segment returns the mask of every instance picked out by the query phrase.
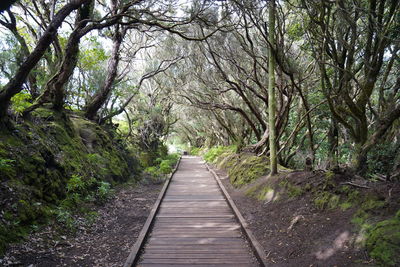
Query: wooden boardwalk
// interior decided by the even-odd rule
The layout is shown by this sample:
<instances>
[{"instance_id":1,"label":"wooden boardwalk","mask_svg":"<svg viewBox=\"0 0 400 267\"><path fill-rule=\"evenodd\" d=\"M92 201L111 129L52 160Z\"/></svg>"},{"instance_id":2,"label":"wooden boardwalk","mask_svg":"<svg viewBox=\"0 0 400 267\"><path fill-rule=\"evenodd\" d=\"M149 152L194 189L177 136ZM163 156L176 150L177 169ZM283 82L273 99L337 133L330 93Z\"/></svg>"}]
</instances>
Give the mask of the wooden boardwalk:
<instances>
[{"instance_id":1,"label":"wooden boardwalk","mask_svg":"<svg viewBox=\"0 0 400 267\"><path fill-rule=\"evenodd\" d=\"M176 173L174 174L156 217L152 230L148 238L141 257L137 266L194 266L198 267L203 266L260 266L246 240L242 235L241 229L230 207L226 201L217 183L199 157L183 157Z\"/></svg>"}]
</instances>

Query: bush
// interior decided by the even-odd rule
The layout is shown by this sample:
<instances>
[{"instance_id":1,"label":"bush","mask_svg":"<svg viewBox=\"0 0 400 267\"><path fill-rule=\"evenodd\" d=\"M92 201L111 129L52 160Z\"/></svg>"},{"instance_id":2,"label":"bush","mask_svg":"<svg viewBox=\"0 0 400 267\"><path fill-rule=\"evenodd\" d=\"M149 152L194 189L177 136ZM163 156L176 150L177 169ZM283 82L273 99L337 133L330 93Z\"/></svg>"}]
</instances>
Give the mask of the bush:
<instances>
[{"instance_id":1,"label":"bush","mask_svg":"<svg viewBox=\"0 0 400 267\"><path fill-rule=\"evenodd\" d=\"M368 168L368 174L371 175L378 173L386 175L389 174L393 167L394 161L395 163L395 158L398 153L396 150L396 146L392 144L379 144L372 149L369 154L367 162Z\"/></svg>"},{"instance_id":2,"label":"bush","mask_svg":"<svg viewBox=\"0 0 400 267\"><path fill-rule=\"evenodd\" d=\"M159 168L160 172L164 174L167 174L172 172L171 163L171 161L169 160L164 160L160 163Z\"/></svg>"},{"instance_id":3,"label":"bush","mask_svg":"<svg viewBox=\"0 0 400 267\"><path fill-rule=\"evenodd\" d=\"M176 164L179 159L180 155L176 153L174 154L169 154L162 158L158 158L154 161L155 165L147 167L144 171L152 176L156 178L160 177L160 176L168 174L172 172L173 168Z\"/></svg>"}]
</instances>

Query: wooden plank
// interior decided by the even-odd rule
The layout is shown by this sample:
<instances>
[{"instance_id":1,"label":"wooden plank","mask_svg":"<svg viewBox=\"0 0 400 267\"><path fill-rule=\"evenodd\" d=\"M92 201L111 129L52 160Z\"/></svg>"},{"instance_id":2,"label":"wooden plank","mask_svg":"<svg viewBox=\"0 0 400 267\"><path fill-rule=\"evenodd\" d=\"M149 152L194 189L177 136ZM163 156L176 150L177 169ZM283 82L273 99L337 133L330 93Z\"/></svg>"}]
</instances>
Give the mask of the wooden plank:
<instances>
[{"instance_id":1,"label":"wooden plank","mask_svg":"<svg viewBox=\"0 0 400 267\"><path fill-rule=\"evenodd\" d=\"M248 226L247 222L245 220L238 209L233 200L230 196L229 194L220 180L219 176L206 164L207 169L212 173L215 179L221 188L222 191L229 204L234 212L235 215L239 221L247 237L249 238L251 246L253 247L256 256L262 265L263 266L267 266L267 257L263 248L257 240Z\"/></svg>"},{"instance_id":2,"label":"wooden plank","mask_svg":"<svg viewBox=\"0 0 400 267\"><path fill-rule=\"evenodd\" d=\"M231 244L228 246L225 244L201 244L193 245L189 244L177 245L173 245L171 244L168 246L156 244L152 245L146 245L145 248L144 252L144 256L151 252L153 250L175 250L173 251L193 250L202 252L207 251L211 252L220 251L237 251L235 250L245 251L249 252L249 247L245 246L242 244Z\"/></svg>"},{"instance_id":3,"label":"wooden plank","mask_svg":"<svg viewBox=\"0 0 400 267\"><path fill-rule=\"evenodd\" d=\"M172 233L177 232L183 232L181 233L190 232L196 233L199 232L211 232L215 233L220 232L240 232L241 231L237 231L241 228L239 226L235 226L233 227L222 228L220 227L210 227L206 228L198 227L153 227L152 232L164 231L168 231Z\"/></svg>"},{"instance_id":4,"label":"wooden plank","mask_svg":"<svg viewBox=\"0 0 400 267\"><path fill-rule=\"evenodd\" d=\"M192 218L185 220L176 220L169 218L158 218L156 219L157 225L164 226L174 226L172 225L181 226L196 226L213 227L217 226L224 227L228 227L234 225L238 225L234 219L228 218L216 218L212 219L204 218Z\"/></svg>"},{"instance_id":5,"label":"wooden plank","mask_svg":"<svg viewBox=\"0 0 400 267\"><path fill-rule=\"evenodd\" d=\"M201 228L184 228L184 229L176 227L177 228L154 228L153 227L152 232L161 233L159 232L168 233L240 233L236 227L236 229L228 228L211 228L207 229Z\"/></svg>"},{"instance_id":6,"label":"wooden plank","mask_svg":"<svg viewBox=\"0 0 400 267\"><path fill-rule=\"evenodd\" d=\"M199 248L195 249L181 249L179 250L179 254L223 254L227 255L228 254L233 254L235 255L243 253L247 255L248 255L248 253L247 249L241 248L220 248L217 250L210 248ZM170 249L166 249L164 246L162 250L162 248L146 248L146 251L147 255L157 254L161 253L162 254L173 254L177 253L177 250Z\"/></svg>"},{"instance_id":7,"label":"wooden plank","mask_svg":"<svg viewBox=\"0 0 400 267\"><path fill-rule=\"evenodd\" d=\"M181 158L180 157L173 171L166 181L165 182L163 187L145 223L134 245L131 249L130 253L125 263L124 262L124 267L131 267L137 262L140 249L143 247L145 239L147 236L149 232L150 227L153 221L160 206L162 200L166 192L172 178L174 174L177 170L181 160Z\"/></svg>"},{"instance_id":8,"label":"wooden plank","mask_svg":"<svg viewBox=\"0 0 400 267\"><path fill-rule=\"evenodd\" d=\"M137 266L140 267L178 267L176 266L183 267L220 267L224 266L227 267L227 265L225 264L198 264L200 263L192 264L155 264L145 263L143 264L141 263ZM247 263L245 264L235 264L234 267L254 267L254 265L252 264ZM228 265L228 266L233 267L232 265Z\"/></svg>"},{"instance_id":9,"label":"wooden plank","mask_svg":"<svg viewBox=\"0 0 400 267\"><path fill-rule=\"evenodd\" d=\"M234 264L244 264L249 263L249 259L247 258L231 259L226 258L218 259L158 259L144 258L141 264L149 263L158 264L177 264L181 263L188 264L194 264L198 263L205 264L229 264L232 266L237 266Z\"/></svg>"},{"instance_id":10,"label":"wooden plank","mask_svg":"<svg viewBox=\"0 0 400 267\"><path fill-rule=\"evenodd\" d=\"M243 240L239 237L226 237L210 238L192 237L194 238L188 237L189 238L161 237L152 237L149 239L149 243L156 245L167 245L176 244L180 245L187 244L191 245L190 244L194 245L199 244L224 244L228 245L233 244L241 244Z\"/></svg>"},{"instance_id":11,"label":"wooden plank","mask_svg":"<svg viewBox=\"0 0 400 267\"><path fill-rule=\"evenodd\" d=\"M187 238L195 237L198 238L211 238L216 237L214 238L229 237L241 237L240 233L231 232L219 233L193 233L181 233L177 232L173 233L163 232L160 232L156 233L152 233L151 237L168 237Z\"/></svg>"},{"instance_id":12,"label":"wooden plank","mask_svg":"<svg viewBox=\"0 0 400 267\"><path fill-rule=\"evenodd\" d=\"M156 217L161 218L178 218L176 219L183 218L211 218L209 219L218 218L235 218L235 216L233 214L229 215L215 215L207 214L201 215L203 214L197 215L184 214L180 215L178 214L172 215L168 215L160 214Z\"/></svg>"},{"instance_id":13,"label":"wooden plank","mask_svg":"<svg viewBox=\"0 0 400 267\"><path fill-rule=\"evenodd\" d=\"M252 259L247 252L248 251L243 251L242 253L234 254L212 254L190 253L192 254L187 253L183 254L177 253L154 253L148 254L146 258L151 259L247 259L249 262Z\"/></svg>"}]
</instances>

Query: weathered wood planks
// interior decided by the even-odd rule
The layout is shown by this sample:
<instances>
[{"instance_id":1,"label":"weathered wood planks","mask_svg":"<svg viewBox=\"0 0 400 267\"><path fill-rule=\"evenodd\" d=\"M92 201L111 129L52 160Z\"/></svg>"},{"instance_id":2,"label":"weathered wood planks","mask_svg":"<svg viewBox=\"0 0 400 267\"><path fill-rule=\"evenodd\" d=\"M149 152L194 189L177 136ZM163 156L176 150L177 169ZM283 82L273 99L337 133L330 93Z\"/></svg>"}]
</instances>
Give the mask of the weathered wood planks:
<instances>
[{"instance_id":1,"label":"weathered wood planks","mask_svg":"<svg viewBox=\"0 0 400 267\"><path fill-rule=\"evenodd\" d=\"M205 266L260 266L246 240L242 235L241 227L221 191L219 186L200 158L188 157L183 157L177 171L171 180L168 188L165 193L153 223L152 230L148 237L139 262L137 266L149 267L162 266L194 266L198 267Z\"/></svg>"}]
</instances>

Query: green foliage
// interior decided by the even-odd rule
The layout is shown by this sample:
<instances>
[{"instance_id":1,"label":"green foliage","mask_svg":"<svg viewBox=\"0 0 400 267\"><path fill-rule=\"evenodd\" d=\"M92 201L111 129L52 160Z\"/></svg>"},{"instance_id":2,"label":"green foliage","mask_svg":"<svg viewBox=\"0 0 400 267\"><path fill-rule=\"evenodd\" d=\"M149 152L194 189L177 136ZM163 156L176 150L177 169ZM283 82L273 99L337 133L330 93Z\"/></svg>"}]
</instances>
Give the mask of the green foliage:
<instances>
[{"instance_id":1,"label":"green foliage","mask_svg":"<svg viewBox=\"0 0 400 267\"><path fill-rule=\"evenodd\" d=\"M89 45L88 46L84 46L80 49L79 58L79 64L81 68L87 70L92 70L90 71L101 69L103 66L103 62L107 60L107 56L104 49L99 41L96 37L91 37L88 41Z\"/></svg>"},{"instance_id":2,"label":"green foliage","mask_svg":"<svg viewBox=\"0 0 400 267\"><path fill-rule=\"evenodd\" d=\"M236 150L235 146L226 146L228 147L222 146L216 146L218 147L213 147L208 150L204 155L204 159L208 162L210 163L214 163L215 160L224 153L227 152L233 152Z\"/></svg>"},{"instance_id":3,"label":"green foliage","mask_svg":"<svg viewBox=\"0 0 400 267\"><path fill-rule=\"evenodd\" d=\"M0 221L4 230L0 232L0 247L21 238L22 233L29 233L31 226L43 224L54 218L72 227L80 212L87 213L89 207L93 204L101 204L113 194L112 185L117 182L126 181L131 175L128 163L131 159L126 150L116 143L109 133L94 123L77 116L69 117L47 108L43 107L32 112L32 120L22 121L14 126L14 131L9 133L3 129L0 138L0 179L3 186L0 193L5 196L4 215L0 214Z\"/></svg>"},{"instance_id":4,"label":"green foliage","mask_svg":"<svg viewBox=\"0 0 400 267\"><path fill-rule=\"evenodd\" d=\"M112 195L113 191L110 183L103 181L99 181L94 178L85 179L78 175L72 175L68 181L66 186L67 190L67 195L65 199L61 202L61 206L67 208L72 208L76 207L85 201L95 201L103 203Z\"/></svg>"},{"instance_id":5,"label":"green foliage","mask_svg":"<svg viewBox=\"0 0 400 267\"><path fill-rule=\"evenodd\" d=\"M342 211L344 211L352 207L352 203L350 202L344 202L339 205Z\"/></svg>"},{"instance_id":6,"label":"green foliage","mask_svg":"<svg viewBox=\"0 0 400 267\"><path fill-rule=\"evenodd\" d=\"M268 193L273 191L273 189L272 188L268 186L264 186L258 193L256 197L259 200L265 200L266 197Z\"/></svg>"},{"instance_id":7,"label":"green foliage","mask_svg":"<svg viewBox=\"0 0 400 267\"><path fill-rule=\"evenodd\" d=\"M13 171L13 164L11 163L15 162L15 160L9 159L0 158L0 173L8 173Z\"/></svg>"},{"instance_id":8,"label":"green foliage","mask_svg":"<svg viewBox=\"0 0 400 267\"><path fill-rule=\"evenodd\" d=\"M386 202L378 199L375 195L361 195L358 190L354 190L354 191L348 194L347 202L353 203L351 204L359 207L352 217L351 222L363 231L370 228L370 223L371 219L370 219L372 215L380 211L386 204Z\"/></svg>"},{"instance_id":9,"label":"green foliage","mask_svg":"<svg viewBox=\"0 0 400 267\"><path fill-rule=\"evenodd\" d=\"M295 198L300 196L304 194L305 190L305 187L304 189L299 186L294 185L287 179L283 179L279 184L280 187L286 190L287 194L289 197L290 198Z\"/></svg>"},{"instance_id":10,"label":"green foliage","mask_svg":"<svg viewBox=\"0 0 400 267\"><path fill-rule=\"evenodd\" d=\"M190 154L195 156L199 156L201 151L201 148L196 147L192 147L190 150Z\"/></svg>"},{"instance_id":11,"label":"green foliage","mask_svg":"<svg viewBox=\"0 0 400 267\"><path fill-rule=\"evenodd\" d=\"M324 210L325 208L332 209L336 208L339 204L340 198L341 197L337 195L327 191L319 191L315 193L314 198L314 203L317 208L321 210Z\"/></svg>"},{"instance_id":12,"label":"green foliage","mask_svg":"<svg viewBox=\"0 0 400 267\"><path fill-rule=\"evenodd\" d=\"M68 209L65 207L59 206L55 211L56 218L58 222L62 223L68 229L66 230L72 231L75 229L76 223L76 222L72 213L70 209Z\"/></svg>"},{"instance_id":13,"label":"green foliage","mask_svg":"<svg viewBox=\"0 0 400 267\"><path fill-rule=\"evenodd\" d=\"M180 155L176 153L172 154L168 154L163 156L165 157L160 157L154 160L155 165L147 167L144 171L145 172L149 174L153 177L156 178L160 178L172 172L173 168L176 164L179 159Z\"/></svg>"},{"instance_id":14,"label":"green foliage","mask_svg":"<svg viewBox=\"0 0 400 267\"><path fill-rule=\"evenodd\" d=\"M290 183L288 183L287 188L288 192L288 196L291 198L295 198L298 197L304 193L303 189L301 187L293 185Z\"/></svg>"},{"instance_id":15,"label":"green foliage","mask_svg":"<svg viewBox=\"0 0 400 267\"><path fill-rule=\"evenodd\" d=\"M111 188L111 187L110 183L104 181L100 181L97 188L96 195L97 200L103 203L109 199L113 192L113 191Z\"/></svg>"},{"instance_id":16,"label":"green foliage","mask_svg":"<svg viewBox=\"0 0 400 267\"><path fill-rule=\"evenodd\" d=\"M158 168L156 167L158 166L150 166L152 167L147 167L144 171L144 172L149 174L154 177L159 177L161 174Z\"/></svg>"},{"instance_id":17,"label":"green foliage","mask_svg":"<svg viewBox=\"0 0 400 267\"><path fill-rule=\"evenodd\" d=\"M393 218L379 222L370 228L367 233L366 246L369 253L371 257L375 259L384 266L400 266L400 257L399 259L400 251L400 212L399 210Z\"/></svg>"},{"instance_id":18,"label":"green foliage","mask_svg":"<svg viewBox=\"0 0 400 267\"><path fill-rule=\"evenodd\" d=\"M11 99L12 106L13 110L19 114L20 114L27 108L32 105L31 101L31 95L22 91L22 92L19 93L13 96Z\"/></svg>"},{"instance_id":19,"label":"green foliage","mask_svg":"<svg viewBox=\"0 0 400 267\"><path fill-rule=\"evenodd\" d=\"M391 143L386 143L382 144L379 144L370 151L367 162L368 168L368 174L371 176L376 173L387 175L392 170L395 159L398 153L396 146Z\"/></svg>"},{"instance_id":20,"label":"green foliage","mask_svg":"<svg viewBox=\"0 0 400 267\"><path fill-rule=\"evenodd\" d=\"M171 163L169 160L164 160L160 163L159 168L161 173L166 174L170 173L172 172Z\"/></svg>"}]
</instances>

